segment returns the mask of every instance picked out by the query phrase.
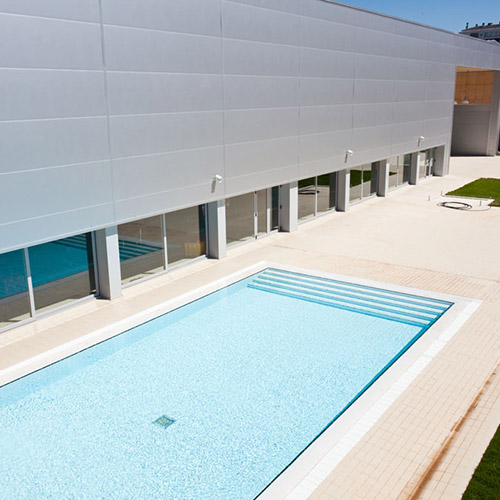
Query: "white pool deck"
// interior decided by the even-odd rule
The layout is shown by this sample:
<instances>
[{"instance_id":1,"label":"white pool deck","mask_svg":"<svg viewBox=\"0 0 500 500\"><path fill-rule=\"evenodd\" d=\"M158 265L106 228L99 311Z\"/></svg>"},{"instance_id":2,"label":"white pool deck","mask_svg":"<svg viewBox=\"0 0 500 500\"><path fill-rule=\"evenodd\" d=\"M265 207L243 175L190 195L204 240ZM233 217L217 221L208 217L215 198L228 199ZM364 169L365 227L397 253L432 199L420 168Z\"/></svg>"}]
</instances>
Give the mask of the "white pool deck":
<instances>
[{"instance_id":1,"label":"white pool deck","mask_svg":"<svg viewBox=\"0 0 500 500\"><path fill-rule=\"evenodd\" d=\"M500 421L500 376L496 372L500 359L500 208L489 209L475 200L471 211L458 211L437 207L444 193L479 177L500 177L500 157L492 158L453 158L449 177L425 179L417 186L406 186L391 192L387 198L373 198L353 206L348 213L333 213L300 225L297 232L289 234L279 233L230 250L226 259L200 261L124 290L124 296L112 302L91 301L4 333L0 335L0 384L21 375L30 368L47 364L73 347L89 344L119 331L134 317L155 308L160 311L166 301L180 302L179 296L203 287L198 293L204 293L212 287L211 283L264 261L380 282L473 299L474 309L464 324L456 323L456 330L434 355L392 399L385 399L386 408L374 418L366 417L370 425L355 439L350 439L342 456L330 463L306 463L305 476L296 476L296 485L291 489L272 489L272 498L352 499L425 498L459 499Z\"/></svg>"}]
</instances>

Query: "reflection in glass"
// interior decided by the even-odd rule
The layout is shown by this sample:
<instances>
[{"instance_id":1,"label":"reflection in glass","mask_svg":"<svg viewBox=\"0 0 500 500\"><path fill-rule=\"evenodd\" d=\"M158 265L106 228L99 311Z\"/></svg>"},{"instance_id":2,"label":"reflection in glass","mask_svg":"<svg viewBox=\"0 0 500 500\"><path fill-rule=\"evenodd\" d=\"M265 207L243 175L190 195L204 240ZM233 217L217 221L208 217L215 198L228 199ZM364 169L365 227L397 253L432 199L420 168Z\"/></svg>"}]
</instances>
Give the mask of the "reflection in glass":
<instances>
[{"instance_id":1,"label":"reflection in glass","mask_svg":"<svg viewBox=\"0 0 500 500\"><path fill-rule=\"evenodd\" d=\"M267 190L261 190L256 193L257 231L258 235L262 235L268 233L267 226Z\"/></svg>"},{"instance_id":2,"label":"reflection in glass","mask_svg":"<svg viewBox=\"0 0 500 500\"><path fill-rule=\"evenodd\" d=\"M226 230L227 244L229 245L248 240L254 237L254 192L247 194L230 198L226 200Z\"/></svg>"},{"instance_id":3,"label":"reflection in glass","mask_svg":"<svg viewBox=\"0 0 500 500\"><path fill-rule=\"evenodd\" d=\"M389 189L393 189L397 187L399 185L398 180L399 171L398 164L398 159L397 157L393 157L389 159L389 176L388 183Z\"/></svg>"},{"instance_id":4,"label":"reflection in glass","mask_svg":"<svg viewBox=\"0 0 500 500\"><path fill-rule=\"evenodd\" d=\"M88 296L96 292L95 275L91 233L87 233L39 245L29 248L29 258L33 287L35 308L38 313Z\"/></svg>"},{"instance_id":5,"label":"reflection in glass","mask_svg":"<svg viewBox=\"0 0 500 500\"><path fill-rule=\"evenodd\" d=\"M403 156L403 183L408 183L410 179L411 163L411 154L407 154Z\"/></svg>"},{"instance_id":6,"label":"reflection in glass","mask_svg":"<svg viewBox=\"0 0 500 500\"><path fill-rule=\"evenodd\" d=\"M350 202L359 201L362 197L362 178L363 172L362 167L357 167L359 168L350 170Z\"/></svg>"},{"instance_id":7,"label":"reflection in glass","mask_svg":"<svg viewBox=\"0 0 500 500\"><path fill-rule=\"evenodd\" d=\"M280 213L280 186L276 186L272 188L272 193L271 198L272 196L271 211L271 230L278 230L280 225L279 213Z\"/></svg>"},{"instance_id":8,"label":"reflection in glass","mask_svg":"<svg viewBox=\"0 0 500 500\"><path fill-rule=\"evenodd\" d=\"M313 177L299 181L298 186L298 216L299 220L309 218L314 216L316 212L316 178Z\"/></svg>"},{"instance_id":9,"label":"reflection in glass","mask_svg":"<svg viewBox=\"0 0 500 500\"><path fill-rule=\"evenodd\" d=\"M118 225L119 247L122 279L122 283L125 284L138 279L153 275L164 270L165 266L163 237L162 216L152 217L128 223Z\"/></svg>"},{"instance_id":10,"label":"reflection in glass","mask_svg":"<svg viewBox=\"0 0 500 500\"><path fill-rule=\"evenodd\" d=\"M167 254L168 264L178 263L202 256L206 253L205 205L201 205L166 214Z\"/></svg>"},{"instance_id":11,"label":"reflection in glass","mask_svg":"<svg viewBox=\"0 0 500 500\"><path fill-rule=\"evenodd\" d=\"M419 178L424 178L426 175L426 167L427 155L424 151L424 153L419 153L418 158L418 174Z\"/></svg>"},{"instance_id":12,"label":"reflection in glass","mask_svg":"<svg viewBox=\"0 0 500 500\"><path fill-rule=\"evenodd\" d=\"M317 177L317 209L318 213L323 213L335 209L336 201L336 180L337 174L333 173L331 174L327 174Z\"/></svg>"},{"instance_id":13,"label":"reflection in glass","mask_svg":"<svg viewBox=\"0 0 500 500\"><path fill-rule=\"evenodd\" d=\"M371 164L366 164L368 165L363 165L363 189L362 194L363 198L369 197L375 195L377 190L377 171L374 167L373 169Z\"/></svg>"},{"instance_id":14,"label":"reflection in glass","mask_svg":"<svg viewBox=\"0 0 500 500\"><path fill-rule=\"evenodd\" d=\"M24 259L24 254L23 250L18 250L0 255L0 328L4 328L30 317L30 309L27 278Z\"/></svg>"}]
</instances>

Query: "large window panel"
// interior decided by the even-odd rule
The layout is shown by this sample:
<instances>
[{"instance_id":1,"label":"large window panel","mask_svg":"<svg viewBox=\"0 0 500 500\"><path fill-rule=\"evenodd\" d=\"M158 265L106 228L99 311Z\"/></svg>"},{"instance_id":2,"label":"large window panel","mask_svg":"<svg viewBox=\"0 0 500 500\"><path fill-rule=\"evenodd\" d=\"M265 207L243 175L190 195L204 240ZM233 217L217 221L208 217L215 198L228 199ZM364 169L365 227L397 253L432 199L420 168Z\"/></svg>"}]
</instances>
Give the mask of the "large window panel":
<instances>
[{"instance_id":1,"label":"large window panel","mask_svg":"<svg viewBox=\"0 0 500 500\"><path fill-rule=\"evenodd\" d=\"M35 310L41 312L60 306L65 305L88 296L96 292L95 274L93 254L92 238L90 233L67 238L39 245L29 248L29 258L33 287Z\"/></svg>"},{"instance_id":2,"label":"large window panel","mask_svg":"<svg viewBox=\"0 0 500 500\"><path fill-rule=\"evenodd\" d=\"M257 231L258 237L262 235L267 234L268 230L267 225L267 189L256 192L256 202L257 224Z\"/></svg>"},{"instance_id":3,"label":"large window panel","mask_svg":"<svg viewBox=\"0 0 500 500\"><path fill-rule=\"evenodd\" d=\"M0 330L30 317L30 308L27 277L23 250L18 250L0 255Z\"/></svg>"},{"instance_id":4,"label":"large window panel","mask_svg":"<svg viewBox=\"0 0 500 500\"><path fill-rule=\"evenodd\" d=\"M128 223L118 225L119 246L122 280L123 284L139 279L151 276L165 270L164 241L162 216L152 217Z\"/></svg>"},{"instance_id":5,"label":"large window panel","mask_svg":"<svg viewBox=\"0 0 500 500\"><path fill-rule=\"evenodd\" d=\"M403 156L403 182L404 184L409 183L410 178L411 166L411 154L407 154Z\"/></svg>"},{"instance_id":6,"label":"large window panel","mask_svg":"<svg viewBox=\"0 0 500 500\"><path fill-rule=\"evenodd\" d=\"M402 175L399 164L399 157L393 157L389 159L389 179L388 185L389 189L394 189L401 185Z\"/></svg>"},{"instance_id":7,"label":"large window panel","mask_svg":"<svg viewBox=\"0 0 500 500\"><path fill-rule=\"evenodd\" d=\"M298 216L299 220L314 217L316 213L316 177L300 180L298 186Z\"/></svg>"},{"instance_id":8,"label":"large window panel","mask_svg":"<svg viewBox=\"0 0 500 500\"><path fill-rule=\"evenodd\" d=\"M271 230L278 230L280 226L280 186L276 186L272 188L272 192L271 199L272 197L271 208Z\"/></svg>"},{"instance_id":9,"label":"large window panel","mask_svg":"<svg viewBox=\"0 0 500 500\"><path fill-rule=\"evenodd\" d=\"M318 213L323 213L335 209L336 205L336 185L337 173L333 173L331 174L327 174L317 177L317 209Z\"/></svg>"},{"instance_id":10,"label":"large window panel","mask_svg":"<svg viewBox=\"0 0 500 500\"><path fill-rule=\"evenodd\" d=\"M205 205L201 205L166 214L167 254L169 265L176 264L196 258L206 254L206 228Z\"/></svg>"},{"instance_id":11,"label":"large window panel","mask_svg":"<svg viewBox=\"0 0 500 500\"><path fill-rule=\"evenodd\" d=\"M362 167L358 168L352 169L350 171L350 203L360 200L362 198L362 194L363 172Z\"/></svg>"},{"instance_id":12,"label":"large window panel","mask_svg":"<svg viewBox=\"0 0 500 500\"><path fill-rule=\"evenodd\" d=\"M227 244L229 245L245 241L254 238L254 192L247 194L230 198L226 200L226 230Z\"/></svg>"}]
</instances>

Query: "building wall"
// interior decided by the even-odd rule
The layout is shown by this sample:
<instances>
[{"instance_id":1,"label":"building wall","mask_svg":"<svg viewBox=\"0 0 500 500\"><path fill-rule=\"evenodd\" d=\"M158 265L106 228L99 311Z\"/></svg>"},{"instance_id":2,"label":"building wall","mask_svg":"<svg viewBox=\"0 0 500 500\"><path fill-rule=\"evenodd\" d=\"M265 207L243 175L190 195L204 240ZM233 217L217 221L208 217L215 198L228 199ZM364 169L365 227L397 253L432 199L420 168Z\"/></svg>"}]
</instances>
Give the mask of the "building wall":
<instances>
[{"instance_id":1,"label":"building wall","mask_svg":"<svg viewBox=\"0 0 500 500\"><path fill-rule=\"evenodd\" d=\"M456 105L455 109L453 127L453 135L451 151L453 155L460 156L477 156L486 154L488 139L490 120L490 105Z\"/></svg>"},{"instance_id":2,"label":"building wall","mask_svg":"<svg viewBox=\"0 0 500 500\"><path fill-rule=\"evenodd\" d=\"M500 70L500 49L491 44L321 0L49 0L42 2L0 0L0 89L4 104L0 109L0 252L258 189L418 150L418 137L425 136L424 148L443 145L450 150L456 65ZM222 184L211 183L215 172L225 177ZM345 163L345 150L352 149L356 154Z\"/></svg>"}]
</instances>

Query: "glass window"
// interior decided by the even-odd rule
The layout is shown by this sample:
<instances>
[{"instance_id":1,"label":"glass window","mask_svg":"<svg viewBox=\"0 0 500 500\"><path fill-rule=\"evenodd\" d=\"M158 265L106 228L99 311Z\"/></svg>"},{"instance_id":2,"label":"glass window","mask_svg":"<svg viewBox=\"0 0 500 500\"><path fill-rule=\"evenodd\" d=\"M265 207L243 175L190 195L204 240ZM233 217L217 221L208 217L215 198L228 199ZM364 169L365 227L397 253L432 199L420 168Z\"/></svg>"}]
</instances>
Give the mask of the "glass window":
<instances>
[{"instance_id":1,"label":"glass window","mask_svg":"<svg viewBox=\"0 0 500 500\"><path fill-rule=\"evenodd\" d=\"M317 207L318 213L323 213L335 209L336 205L336 185L337 173L330 173L332 174L327 174L317 177Z\"/></svg>"},{"instance_id":2,"label":"glass window","mask_svg":"<svg viewBox=\"0 0 500 500\"><path fill-rule=\"evenodd\" d=\"M389 189L393 189L397 187L398 185L398 176L399 170L398 165L398 161L397 157L393 157L389 159L389 176L388 183Z\"/></svg>"},{"instance_id":3,"label":"glass window","mask_svg":"<svg viewBox=\"0 0 500 500\"><path fill-rule=\"evenodd\" d=\"M313 178L304 179L298 182L298 216L299 220L314 217L316 213L316 177L311 177Z\"/></svg>"},{"instance_id":4,"label":"glass window","mask_svg":"<svg viewBox=\"0 0 500 500\"><path fill-rule=\"evenodd\" d=\"M367 164L362 167L363 171L363 187L362 192L363 198L369 197L375 195L377 190L377 169L373 168L371 164Z\"/></svg>"},{"instance_id":5,"label":"glass window","mask_svg":"<svg viewBox=\"0 0 500 500\"><path fill-rule=\"evenodd\" d=\"M403 158L403 183L408 183L410 179L411 165L411 156L410 154L406 154Z\"/></svg>"},{"instance_id":6,"label":"glass window","mask_svg":"<svg viewBox=\"0 0 500 500\"><path fill-rule=\"evenodd\" d=\"M254 237L254 192L247 194L230 198L226 200L226 236L228 245L248 240Z\"/></svg>"},{"instance_id":7,"label":"glass window","mask_svg":"<svg viewBox=\"0 0 500 500\"><path fill-rule=\"evenodd\" d=\"M156 216L124 224L118 225L119 246L122 280L123 284L158 273L165 270L164 243L162 216Z\"/></svg>"},{"instance_id":8,"label":"glass window","mask_svg":"<svg viewBox=\"0 0 500 500\"><path fill-rule=\"evenodd\" d=\"M350 170L350 203L360 200L362 197L363 170L361 167Z\"/></svg>"},{"instance_id":9,"label":"glass window","mask_svg":"<svg viewBox=\"0 0 500 500\"><path fill-rule=\"evenodd\" d=\"M205 205L201 205L166 214L167 256L169 265L186 261L206 254L206 228Z\"/></svg>"},{"instance_id":10,"label":"glass window","mask_svg":"<svg viewBox=\"0 0 500 500\"><path fill-rule=\"evenodd\" d=\"M23 250L19 250L7 253L0 254L0 328L4 328L30 317L30 309L27 278Z\"/></svg>"},{"instance_id":11,"label":"glass window","mask_svg":"<svg viewBox=\"0 0 500 500\"><path fill-rule=\"evenodd\" d=\"M271 230L278 230L280 225L280 220L279 216L280 212L280 186L276 186L272 188L272 193L271 198L272 196L271 213Z\"/></svg>"},{"instance_id":12,"label":"glass window","mask_svg":"<svg viewBox=\"0 0 500 500\"><path fill-rule=\"evenodd\" d=\"M67 304L95 293L96 289L92 239L91 234L87 233L39 245L29 248L29 259L33 286L35 309L38 313L59 306Z\"/></svg>"},{"instance_id":13,"label":"glass window","mask_svg":"<svg viewBox=\"0 0 500 500\"><path fill-rule=\"evenodd\" d=\"M257 224L257 231L258 235L267 234L268 231L267 226L267 189L256 192L256 202Z\"/></svg>"},{"instance_id":14,"label":"glass window","mask_svg":"<svg viewBox=\"0 0 500 500\"><path fill-rule=\"evenodd\" d=\"M418 177L423 179L426 175L426 166L427 156L424 151L424 153L419 153L418 160L419 163L418 168Z\"/></svg>"}]
</instances>

